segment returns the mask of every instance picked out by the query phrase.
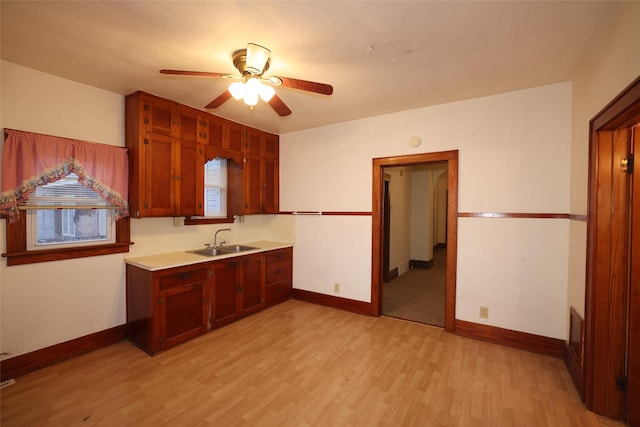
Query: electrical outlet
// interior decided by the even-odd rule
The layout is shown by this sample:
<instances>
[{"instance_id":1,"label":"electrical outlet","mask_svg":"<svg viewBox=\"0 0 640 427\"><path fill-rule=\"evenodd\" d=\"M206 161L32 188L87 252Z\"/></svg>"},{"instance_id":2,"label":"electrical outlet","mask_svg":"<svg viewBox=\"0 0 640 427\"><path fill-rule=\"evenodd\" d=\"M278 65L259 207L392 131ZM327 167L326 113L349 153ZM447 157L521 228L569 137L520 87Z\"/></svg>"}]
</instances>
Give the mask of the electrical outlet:
<instances>
[{"instance_id":1,"label":"electrical outlet","mask_svg":"<svg viewBox=\"0 0 640 427\"><path fill-rule=\"evenodd\" d=\"M484 306L480 306L479 315L480 318L488 319L489 314L489 310L488 307Z\"/></svg>"},{"instance_id":2,"label":"electrical outlet","mask_svg":"<svg viewBox=\"0 0 640 427\"><path fill-rule=\"evenodd\" d=\"M334 286L334 292L339 293L340 291L340 285L339 283L335 283Z\"/></svg>"}]
</instances>

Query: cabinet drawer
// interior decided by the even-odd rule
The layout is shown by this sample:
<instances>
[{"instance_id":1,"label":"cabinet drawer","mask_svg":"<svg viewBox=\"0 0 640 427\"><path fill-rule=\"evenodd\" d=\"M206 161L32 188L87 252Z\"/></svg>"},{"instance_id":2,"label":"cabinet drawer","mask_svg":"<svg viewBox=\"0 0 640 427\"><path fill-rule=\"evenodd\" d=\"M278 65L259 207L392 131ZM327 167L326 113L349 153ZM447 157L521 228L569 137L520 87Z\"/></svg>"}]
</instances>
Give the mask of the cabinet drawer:
<instances>
[{"instance_id":1,"label":"cabinet drawer","mask_svg":"<svg viewBox=\"0 0 640 427\"><path fill-rule=\"evenodd\" d=\"M206 281L207 277L207 268L202 268L200 269L190 270L173 273L165 276L160 277L159 282L160 291L166 290L174 287L187 286L194 283Z\"/></svg>"},{"instance_id":2,"label":"cabinet drawer","mask_svg":"<svg viewBox=\"0 0 640 427\"><path fill-rule=\"evenodd\" d=\"M291 279L292 275L292 264L291 260L287 260L275 263L266 265L266 276L265 281L266 285L272 284L287 279Z\"/></svg>"},{"instance_id":3,"label":"cabinet drawer","mask_svg":"<svg viewBox=\"0 0 640 427\"><path fill-rule=\"evenodd\" d=\"M292 283L290 279L286 281L280 282L274 285L266 286L265 291L265 302L267 306L279 303L287 300L291 297L292 291Z\"/></svg>"},{"instance_id":4,"label":"cabinet drawer","mask_svg":"<svg viewBox=\"0 0 640 427\"><path fill-rule=\"evenodd\" d=\"M266 264L276 263L280 261L288 260L292 260L293 253L292 248L283 249L274 251L266 253Z\"/></svg>"}]
</instances>

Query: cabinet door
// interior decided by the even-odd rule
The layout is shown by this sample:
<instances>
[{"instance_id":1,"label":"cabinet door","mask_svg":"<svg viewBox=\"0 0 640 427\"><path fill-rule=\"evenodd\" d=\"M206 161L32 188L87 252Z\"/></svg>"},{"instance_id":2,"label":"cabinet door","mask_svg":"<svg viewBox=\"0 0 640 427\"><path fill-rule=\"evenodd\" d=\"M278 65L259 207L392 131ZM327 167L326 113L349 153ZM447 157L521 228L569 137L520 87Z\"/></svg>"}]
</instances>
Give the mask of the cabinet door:
<instances>
[{"instance_id":1,"label":"cabinet door","mask_svg":"<svg viewBox=\"0 0 640 427\"><path fill-rule=\"evenodd\" d=\"M245 152L246 154L260 156L263 137L263 132L255 129L250 128L246 128Z\"/></svg>"},{"instance_id":2,"label":"cabinet door","mask_svg":"<svg viewBox=\"0 0 640 427\"><path fill-rule=\"evenodd\" d=\"M177 158L179 174L176 175L176 185L177 189L175 214L179 216L195 216L204 214L204 150L200 145L194 141L187 141L181 140L177 149Z\"/></svg>"},{"instance_id":3,"label":"cabinet door","mask_svg":"<svg viewBox=\"0 0 640 427\"><path fill-rule=\"evenodd\" d=\"M265 133L263 139L262 149L261 156L267 158L275 158L279 157L279 139L278 135L276 135Z\"/></svg>"},{"instance_id":4,"label":"cabinet door","mask_svg":"<svg viewBox=\"0 0 640 427\"><path fill-rule=\"evenodd\" d=\"M142 94L141 93L140 98L144 114L145 132L160 135L171 136L175 120L173 115L174 103L170 101Z\"/></svg>"},{"instance_id":5,"label":"cabinet door","mask_svg":"<svg viewBox=\"0 0 640 427\"><path fill-rule=\"evenodd\" d=\"M243 259L241 267L241 304L242 314L248 314L256 311L262 308L264 301L263 295L264 293L264 256L248 256Z\"/></svg>"},{"instance_id":6,"label":"cabinet door","mask_svg":"<svg viewBox=\"0 0 640 427\"><path fill-rule=\"evenodd\" d=\"M173 150L174 140L170 137L162 135L148 134L145 138L144 146L145 152L145 182L142 207L141 212L141 216L170 216L174 215L175 197L174 184L176 180L176 175Z\"/></svg>"},{"instance_id":7,"label":"cabinet door","mask_svg":"<svg viewBox=\"0 0 640 427\"><path fill-rule=\"evenodd\" d=\"M262 213L261 200L262 185L261 172L261 161L260 156L247 155L245 158L244 169L244 192L243 196L244 200L244 214L258 214Z\"/></svg>"},{"instance_id":8,"label":"cabinet door","mask_svg":"<svg viewBox=\"0 0 640 427\"><path fill-rule=\"evenodd\" d=\"M243 150L245 127L237 123L227 121L225 125L228 127L228 146L224 147L232 151L238 152L242 152Z\"/></svg>"},{"instance_id":9,"label":"cabinet door","mask_svg":"<svg viewBox=\"0 0 640 427\"><path fill-rule=\"evenodd\" d=\"M278 158L267 158L262 159L263 177L262 176L263 183L261 188L262 190L262 195L261 212L268 214L274 214L279 213L279 177Z\"/></svg>"},{"instance_id":10,"label":"cabinet door","mask_svg":"<svg viewBox=\"0 0 640 427\"><path fill-rule=\"evenodd\" d=\"M173 136L178 138L183 141L196 143L199 138L199 132L201 132L201 128L199 125L199 121L200 111L184 106L178 106L175 113L177 117L175 129L173 131Z\"/></svg>"},{"instance_id":11,"label":"cabinet door","mask_svg":"<svg viewBox=\"0 0 640 427\"><path fill-rule=\"evenodd\" d=\"M225 123L224 119L211 115L209 115L207 119L208 133L208 140L207 144L214 147L219 148L228 148L225 145ZM228 140L228 134L227 137Z\"/></svg>"},{"instance_id":12,"label":"cabinet door","mask_svg":"<svg viewBox=\"0 0 640 427\"><path fill-rule=\"evenodd\" d=\"M195 270L180 271L159 278L160 298L158 302L160 306L160 348L165 349L200 335L206 331L208 307L207 283L207 268L202 268Z\"/></svg>"},{"instance_id":13,"label":"cabinet door","mask_svg":"<svg viewBox=\"0 0 640 427\"><path fill-rule=\"evenodd\" d=\"M212 297L213 303L212 323L214 327L222 326L231 322L240 316L240 312L238 304L239 293L238 268L237 262L229 262L221 261L213 264L213 293Z\"/></svg>"}]
</instances>

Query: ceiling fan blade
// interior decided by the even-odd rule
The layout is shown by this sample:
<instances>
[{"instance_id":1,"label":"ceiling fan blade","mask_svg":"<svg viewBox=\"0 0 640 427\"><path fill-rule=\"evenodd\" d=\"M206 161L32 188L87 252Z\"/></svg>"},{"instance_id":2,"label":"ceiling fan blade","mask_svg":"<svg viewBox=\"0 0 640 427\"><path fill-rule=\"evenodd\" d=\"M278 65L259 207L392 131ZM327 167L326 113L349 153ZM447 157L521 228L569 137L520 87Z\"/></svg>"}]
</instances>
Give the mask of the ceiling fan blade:
<instances>
[{"instance_id":1,"label":"ceiling fan blade","mask_svg":"<svg viewBox=\"0 0 640 427\"><path fill-rule=\"evenodd\" d=\"M282 82L281 86L306 91L327 95L331 95L333 92L333 88L331 85L327 84L303 80L296 79L287 77L276 76Z\"/></svg>"},{"instance_id":2,"label":"ceiling fan blade","mask_svg":"<svg viewBox=\"0 0 640 427\"><path fill-rule=\"evenodd\" d=\"M286 104L275 94L274 94L268 103L275 110L278 115L282 117L290 115L292 112Z\"/></svg>"},{"instance_id":3,"label":"ceiling fan blade","mask_svg":"<svg viewBox=\"0 0 640 427\"><path fill-rule=\"evenodd\" d=\"M161 69L159 72L162 74L181 75L194 76L217 77L225 77L223 78L232 77L237 77L226 73L209 72L195 71L175 70Z\"/></svg>"},{"instance_id":4,"label":"ceiling fan blade","mask_svg":"<svg viewBox=\"0 0 640 427\"><path fill-rule=\"evenodd\" d=\"M204 107L208 109L213 109L218 107L222 105L224 103L231 98L231 93L227 90L222 93L216 98Z\"/></svg>"}]
</instances>

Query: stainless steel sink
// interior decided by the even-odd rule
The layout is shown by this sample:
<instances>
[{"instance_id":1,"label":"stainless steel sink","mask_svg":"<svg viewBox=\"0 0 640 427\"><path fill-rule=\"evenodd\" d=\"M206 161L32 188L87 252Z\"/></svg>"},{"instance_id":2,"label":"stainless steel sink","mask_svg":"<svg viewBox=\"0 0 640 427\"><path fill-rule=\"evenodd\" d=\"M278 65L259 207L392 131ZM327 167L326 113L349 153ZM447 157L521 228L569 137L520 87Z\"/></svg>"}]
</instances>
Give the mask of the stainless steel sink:
<instances>
[{"instance_id":1,"label":"stainless steel sink","mask_svg":"<svg viewBox=\"0 0 640 427\"><path fill-rule=\"evenodd\" d=\"M215 248L221 252L232 253L247 251L256 249L258 248L250 246L235 244L237 245L220 246L222 247Z\"/></svg>"},{"instance_id":2,"label":"stainless steel sink","mask_svg":"<svg viewBox=\"0 0 640 427\"><path fill-rule=\"evenodd\" d=\"M223 255L227 255L256 249L258 248L250 246L242 245L227 245L229 246L213 247L207 247L202 249L187 251L187 252L196 254L204 256L213 257Z\"/></svg>"},{"instance_id":3,"label":"stainless steel sink","mask_svg":"<svg viewBox=\"0 0 640 427\"><path fill-rule=\"evenodd\" d=\"M188 251L186 252L204 256L212 257L222 255L226 255L230 253L228 252L223 252L218 248L214 248L210 247L212 248L206 248L195 250Z\"/></svg>"}]
</instances>

